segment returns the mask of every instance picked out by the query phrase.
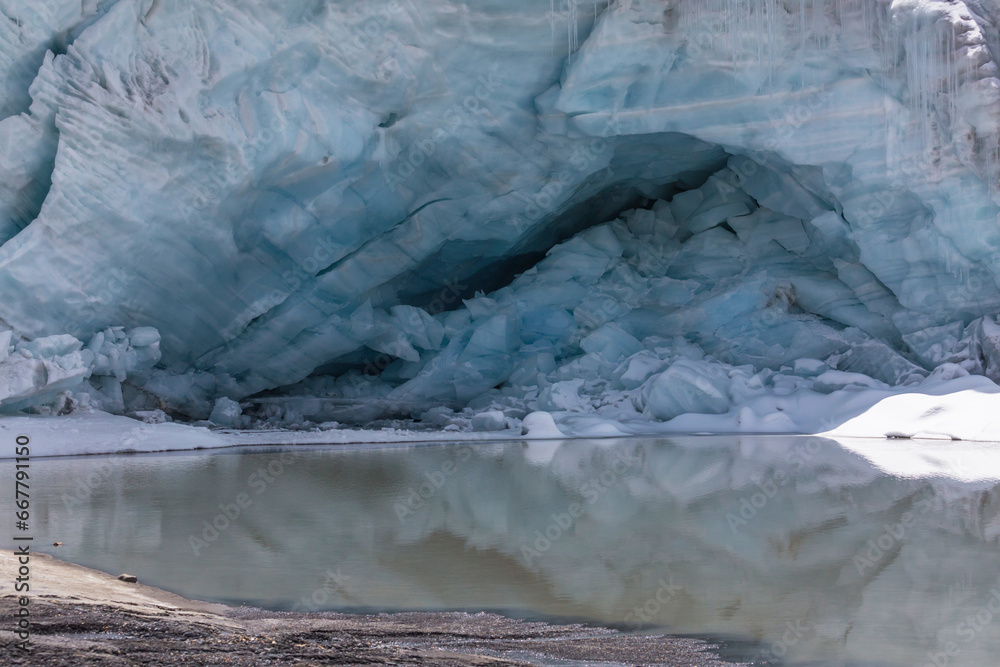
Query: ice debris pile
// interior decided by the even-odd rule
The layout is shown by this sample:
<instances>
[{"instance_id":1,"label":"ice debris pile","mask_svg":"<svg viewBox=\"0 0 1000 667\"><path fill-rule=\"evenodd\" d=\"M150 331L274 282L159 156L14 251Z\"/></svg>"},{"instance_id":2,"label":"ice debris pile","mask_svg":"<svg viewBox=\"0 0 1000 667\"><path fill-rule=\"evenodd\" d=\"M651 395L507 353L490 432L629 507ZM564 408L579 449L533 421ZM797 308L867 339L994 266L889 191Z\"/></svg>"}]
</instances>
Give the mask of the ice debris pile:
<instances>
[{"instance_id":1,"label":"ice debris pile","mask_svg":"<svg viewBox=\"0 0 1000 667\"><path fill-rule=\"evenodd\" d=\"M123 383L151 369L160 359L160 335L154 328L140 327L126 331L123 327L112 327L93 336L87 344L69 335L54 335L27 341L14 339L11 330L0 332L0 411L13 412L28 408L43 414L68 413L79 407L87 407L118 414L125 412L125 396L130 392L127 386L123 395Z\"/></svg>"},{"instance_id":2,"label":"ice debris pile","mask_svg":"<svg viewBox=\"0 0 1000 667\"><path fill-rule=\"evenodd\" d=\"M125 379L121 405L85 359L65 361L83 381L72 389L35 379L0 409L55 408L52 392L86 393L100 409L181 417L239 427L262 421L291 425L415 415L438 428L512 428L530 410L581 415L662 421L694 411L727 414L727 427L767 430L822 427L761 396L828 396L842 388L926 393L938 385L989 393L997 374L995 319L1000 310L1000 82L996 62L1000 5L996 0L799 0L620 0L468 2L215 0L169 3L146 0L0 2L0 146L0 321L24 344L64 334L82 342L115 325L158 330L162 357Z\"/></svg>"},{"instance_id":3,"label":"ice debris pile","mask_svg":"<svg viewBox=\"0 0 1000 667\"><path fill-rule=\"evenodd\" d=\"M336 378L315 378L273 394L271 400L289 412L269 415L299 420L349 419L352 409L394 409L399 415L428 402L444 405L413 415L438 426L500 431L536 411L550 412L572 428L573 418L590 416L606 433L643 431L645 421L670 421L685 415L728 415L726 420L679 421L695 430L778 432L830 431L852 415L843 402L862 394L863 407L895 392L919 392L977 374L980 388L1000 380L1000 327L990 317L912 331L900 303L859 262L858 248L844 238L845 220L816 203L811 211L802 205L804 190L770 202L784 213L760 205L746 191L771 177L764 166L734 158L700 188L626 212L620 220L590 228L551 250L546 258L499 291L465 300L462 308L433 317L421 309L399 307L376 315L368 301L350 318L364 326L376 319L386 323L370 346L384 353L370 362L381 374L352 371Z\"/></svg>"}]
</instances>

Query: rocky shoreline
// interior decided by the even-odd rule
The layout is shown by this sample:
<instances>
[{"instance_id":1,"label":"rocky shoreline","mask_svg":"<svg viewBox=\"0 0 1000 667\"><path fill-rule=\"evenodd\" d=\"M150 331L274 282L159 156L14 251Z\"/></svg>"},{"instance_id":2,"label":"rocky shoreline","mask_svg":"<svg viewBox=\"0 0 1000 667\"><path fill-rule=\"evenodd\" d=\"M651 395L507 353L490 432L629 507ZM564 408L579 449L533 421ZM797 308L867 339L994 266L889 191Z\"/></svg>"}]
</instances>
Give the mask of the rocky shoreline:
<instances>
[{"instance_id":1,"label":"rocky shoreline","mask_svg":"<svg viewBox=\"0 0 1000 667\"><path fill-rule=\"evenodd\" d=\"M0 663L35 667L95 665L337 665L341 664L474 666L501 665L668 665L672 667L717 667L739 664L725 661L714 653L712 645L696 639L631 634L579 625L556 625L510 619L491 613L413 613L362 615L275 612L189 600L147 585L122 581L110 575L39 554L32 554L30 583L31 653L17 649L15 609L19 605L10 576L1 586L0 612L9 625L0 629L5 648ZM11 574L18 570L12 551L0 551L0 570Z\"/></svg>"}]
</instances>

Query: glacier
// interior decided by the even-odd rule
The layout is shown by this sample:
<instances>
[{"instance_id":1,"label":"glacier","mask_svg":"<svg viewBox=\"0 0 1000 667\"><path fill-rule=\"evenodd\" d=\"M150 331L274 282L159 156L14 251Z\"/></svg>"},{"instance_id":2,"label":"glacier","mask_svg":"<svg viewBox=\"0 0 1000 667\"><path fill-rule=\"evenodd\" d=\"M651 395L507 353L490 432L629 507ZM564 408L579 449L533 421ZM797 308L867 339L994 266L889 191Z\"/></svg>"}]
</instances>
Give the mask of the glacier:
<instances>
[{"instance_id":1,"label":"glacier","mask_svg":"<svg viewBox=\"0 0 1000 667\"><path fill-rule=\"evenodd\" d=\"M410 423L457 431L601 435L655 431L819 432L998 439L991 415L1000 393L1000 80L997 0L564 0L560 2L328 1L3 0L0 57L0 412L51 414L88 410L231 427Z\"/></svg>"}]
</instances>

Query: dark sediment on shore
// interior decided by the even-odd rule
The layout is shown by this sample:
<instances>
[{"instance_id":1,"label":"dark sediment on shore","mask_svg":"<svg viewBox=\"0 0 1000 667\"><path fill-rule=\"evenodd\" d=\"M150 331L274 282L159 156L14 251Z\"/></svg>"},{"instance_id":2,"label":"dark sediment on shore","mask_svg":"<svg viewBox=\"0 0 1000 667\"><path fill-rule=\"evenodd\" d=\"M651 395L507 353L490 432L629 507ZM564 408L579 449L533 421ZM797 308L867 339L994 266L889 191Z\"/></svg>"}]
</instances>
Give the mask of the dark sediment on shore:
<instances>
[{"instance_id":1,"label":"dark sediment on shore","mask_svg":"<svg viewBox=\"0 0 1000 667\"><path fill-rule=\"evenodd\" d=\"M4 577L0 607L8 626L0 628L5 648L0 664L43 666L116 665L428 665L454 666L573 665L576 660L587 664L666 665L677 667L719 667L737 664L720 659L708 643L696 639L627 634L608 629L521 621L487 613L414 613L363 615L276 612L192 601L152 587L119 581L115 577L39 554L31 554L31 653L16 648L14 612L17 605L11 577ZM11 551L0 551L0 571L14 573L18 569Z\"/></svg>"}]
</instances>

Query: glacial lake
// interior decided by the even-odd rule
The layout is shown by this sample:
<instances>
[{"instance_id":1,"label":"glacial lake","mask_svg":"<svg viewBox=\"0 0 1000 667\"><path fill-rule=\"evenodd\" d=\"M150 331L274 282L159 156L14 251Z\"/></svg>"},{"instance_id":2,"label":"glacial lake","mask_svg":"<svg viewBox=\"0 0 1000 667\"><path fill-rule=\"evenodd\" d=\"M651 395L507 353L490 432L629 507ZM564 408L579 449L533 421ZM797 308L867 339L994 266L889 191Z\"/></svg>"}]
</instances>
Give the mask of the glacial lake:
<instances>
[{"instance_id":1,"label":"glacial lake","mask_svg":"<svg viewBox=\"0 0 1000 667\"><path fill-rule=\"evenodd\" d=\"M995 664L1000 645L1000 483L975 472L996 446L941 460L951 442L913 457L906 443L871 441L873 455L828 439L800 437L694 437L542 442L481 442L427 446L258 448L142 455L40 458L31 460L32 524L35 550L113 574L134 573L141 582L197 599L303 611L493 610L524 617L584 621L642 632L655 631L731 640L729 658L753 659L759 664L918 666ZM13 489L13 462L0 461L2 488ZM894 453L923 465L887 466Z\"/></svg>"}]
</instances>

